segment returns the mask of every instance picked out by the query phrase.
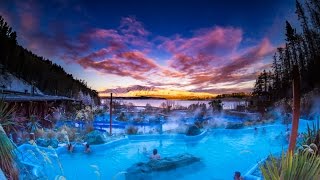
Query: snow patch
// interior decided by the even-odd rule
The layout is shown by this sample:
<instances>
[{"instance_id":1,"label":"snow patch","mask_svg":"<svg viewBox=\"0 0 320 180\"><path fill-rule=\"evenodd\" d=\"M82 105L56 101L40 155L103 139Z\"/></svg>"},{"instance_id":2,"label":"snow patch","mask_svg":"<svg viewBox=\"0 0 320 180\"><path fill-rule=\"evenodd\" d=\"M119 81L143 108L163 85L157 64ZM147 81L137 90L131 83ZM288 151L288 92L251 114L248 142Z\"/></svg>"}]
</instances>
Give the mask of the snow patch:
<instances>
[{"instance_id":1,"label":"snow patch","mask_svg":"<svg viewBox=\"0 0 320 180\"><path fill-rule=\"evenodd\" d=\"M24 92L31 93L32 91L32 85L22 79L20 79L10 73L6 72L4 74L0 74L0 90L6 90L19 92L26 93ZM36 87L34 87L34 94L43 95L43 93Z\"/></svg>"}]
</instances>

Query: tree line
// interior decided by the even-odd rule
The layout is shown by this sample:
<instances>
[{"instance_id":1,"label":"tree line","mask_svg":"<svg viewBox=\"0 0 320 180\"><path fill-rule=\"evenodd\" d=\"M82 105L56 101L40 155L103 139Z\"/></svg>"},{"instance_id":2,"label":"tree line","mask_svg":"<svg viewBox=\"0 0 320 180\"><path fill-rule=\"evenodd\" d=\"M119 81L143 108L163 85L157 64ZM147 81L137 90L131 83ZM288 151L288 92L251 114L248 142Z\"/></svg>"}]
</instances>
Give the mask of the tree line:
<instances>
[{"instance_id":1,"label":"tree line","mask_svg":"<svg viewBox=\"0 0 320 180\"><path fill-rule=\"evenodd\" d=\"M71 74L66 73L62 67L43 57L38 56L35 54L19 45L16 40L17 36L16 32L12 30L2 16L0 16L0 64L8 71L18 77L37 87L44 93L50 95L56 95L77 98L82 95L89 95L97 104L99 100L97 91L90 89L85 81L78 79L74 78Z\"/></svg>"},{"instance_id":2,"label":"tree line","mask_svg":"<svg viewBox=\"0 0 320 180\"><path fill-rule=\"evenodd\" d=\"M226 98L244 98L249 96L251 95L244 92L238 92L236 93L224 94L220 94L215 97L215 99Z\"/></svg>"},{"instance_id":3,"label":"tree line","mask_svg":"<svg viewBox=\"0 0 320 180\"><path fill-rule=\"evenodd\" d=\"M272 70L270 71L262 71L258 77L254 86L253 95L258 96L264 96L273 101L288 97L292 97L292 74L293 68L296 64L299 69L301 81L301 92L305 93L319 87L320 83L320 0L305 0L303 4L299 1L296 1L296 11L295 11L301 26L301 32L297 32L287 20L285 24L285 37L286 35L285 43L282 47L278 47L273 57Z\"/></svg>"}]
</instances>

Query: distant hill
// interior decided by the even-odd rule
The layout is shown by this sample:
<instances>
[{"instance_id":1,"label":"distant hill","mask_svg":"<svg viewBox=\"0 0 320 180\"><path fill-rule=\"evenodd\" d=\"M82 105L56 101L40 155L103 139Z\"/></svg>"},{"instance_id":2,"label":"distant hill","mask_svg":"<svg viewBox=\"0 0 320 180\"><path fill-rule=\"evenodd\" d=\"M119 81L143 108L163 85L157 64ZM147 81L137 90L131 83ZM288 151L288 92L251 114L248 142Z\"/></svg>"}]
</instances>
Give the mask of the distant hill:
<instances>
[{"instance_id":1,"label":"distant hill","mask_svg":"<svg viewBox=\"0 0 320 180\"><path fill-rule=\"evenodd\" d=\"M114 96L119 97L140 97L147 98L145 97L154 98L177 99L191 99L189 100L196 99L211 99L217 96L214 94L202 92L193 92L178 90L173 90L160 88L136 85L128 87L124 88L121 88L109 89L102 91L99 92L99 96L103 97L105 96L109 96L111 92L114 93Z\"/></svg>"},{"instance_id":2,"label":"distant hill","mask_svg":"<svg viewBox=\"0 0 320 180\"><path fill-rule=\"evenodd\" d=\"M251 95L250 93L240 92L236 93L224 94L220 94L215 97L219 99L222 98L243 98L250 97Z\"/></svg>"},{"instance_id":3,"label":"distant hill","mask_svg":"<svg viewBox=\"0 0 320 180\"><path fill-rule=\"evenodd\" d=\"M102 91L99 92L100 95L102 93L107 94L111 93L120 94L126 94L130 92L137 91L153 91L158 89L154 87L143 86L139 85L135 85L133 86L127 87L121 88L121 87L113 89L109 89Z\"/></svg>"},{"instance_id":4,"label":"distant hill","mask_svg":"<svg viewBox=\"0 0 320 180\"><path fill-rule=\"evenodd\" d=\"M2 17L0 15L0 63L2 76L5 77L4 70L17 77L17 78L11 82L19 82L15 80L22 80L37 87L42 93L49 95L65 96L81 100L85 103L88 104L95 102L96 104L100 102L98 92L89 88L86 83L82 80L75 79L71 74L66 73L62 67L43 57L38 56L18 44L16 39L17 35ZM12 84L11 85L3 83L4 88L11 88ZM21 86L22 89L30 89L27 87Z\"/></svg>"}]
</instances>

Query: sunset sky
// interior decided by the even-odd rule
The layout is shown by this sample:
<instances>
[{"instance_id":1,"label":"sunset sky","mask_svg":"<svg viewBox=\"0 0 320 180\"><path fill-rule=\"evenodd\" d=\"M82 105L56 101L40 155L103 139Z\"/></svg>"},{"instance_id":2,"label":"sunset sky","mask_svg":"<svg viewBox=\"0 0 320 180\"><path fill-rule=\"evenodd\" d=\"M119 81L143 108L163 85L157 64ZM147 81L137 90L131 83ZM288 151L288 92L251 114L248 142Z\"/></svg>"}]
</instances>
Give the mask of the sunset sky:
<instances>
[{"instance_id":1,"label":"sunset sky","mask_svg":"<svg viewBox=\"0 0 320 180\"><path fill-rule=\"evenodd\" d=\"M72 73L77 78L84 79L91 88L101 91L109 88L124 87L136 85L151 86L169 89L216 93L226 93L244 91L250 91L257 75L262 70L270 67L274 50L284 44L284 32L285 20L290 21L295 27L299 28L294 11L295 7L295 0L221 0L217 1L201 0L190 1L176 0L130 0L104 1L93 1L57 0L48 1L20 0L0 0L0 13L18 34L18 43L39 55L47 58L62 66L68 73Z\"/></svg>"}]
</instances>

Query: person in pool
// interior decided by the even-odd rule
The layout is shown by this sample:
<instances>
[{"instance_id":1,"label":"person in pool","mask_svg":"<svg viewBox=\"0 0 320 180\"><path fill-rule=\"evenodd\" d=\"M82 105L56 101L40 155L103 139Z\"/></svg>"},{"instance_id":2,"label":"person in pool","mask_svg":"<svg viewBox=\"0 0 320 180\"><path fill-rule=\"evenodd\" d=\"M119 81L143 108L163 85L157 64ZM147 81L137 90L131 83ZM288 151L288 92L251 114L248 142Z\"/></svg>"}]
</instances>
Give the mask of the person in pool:
<instances>
[{"instance_id":1,"label":"person in pool","mask_svg":"<svg viewBox=\"0 0 320 180\"><path fill-rule=\"evenodd\" d=\"M243 177L241 177L241 173L238 171L236 171L234 175L234 180L243 180Z\"/></svg>"},{"instance_id":2,"label":"person in pool","mask_svg":"<svg viewBox=\"0 0 320 180\"><path fill-rule=\"evenodd\" d=\"M87 153L90 153L91 151L89 144L87 144L89 143L85 144L85 151L83 152Z\"/></svg>"},{"instance_id":3,"label":"person in pool","mask_svg":"<svg viewBox=\"0 0 320 180\"><path fill-rule=\"evenodd\" d=\"M255 135L258 134L258 128L256 126L254 129L254 133Z\"/></svg>"},{"instance_id":4,"label":"person in pool","mask_svg":"<svg viewBox=\"0 0 320 180\"><path fill-rule=\"evenodd\" d=\"M159 160L161 158L159 154L158 153L157 149L155 149L154 148L153 153L150 158L150 159L155 160Z\"/></svg>"},{"instance_id":5,"label":"person in pool","mask_svg":"<svg viewBox=\"0 0 320 180\"><path fill-rule=\"evenodd\" d=\"M67 149L69 152L73 152L74 148L70 142L67 146Z\"/></svg>"}]
</instances>

